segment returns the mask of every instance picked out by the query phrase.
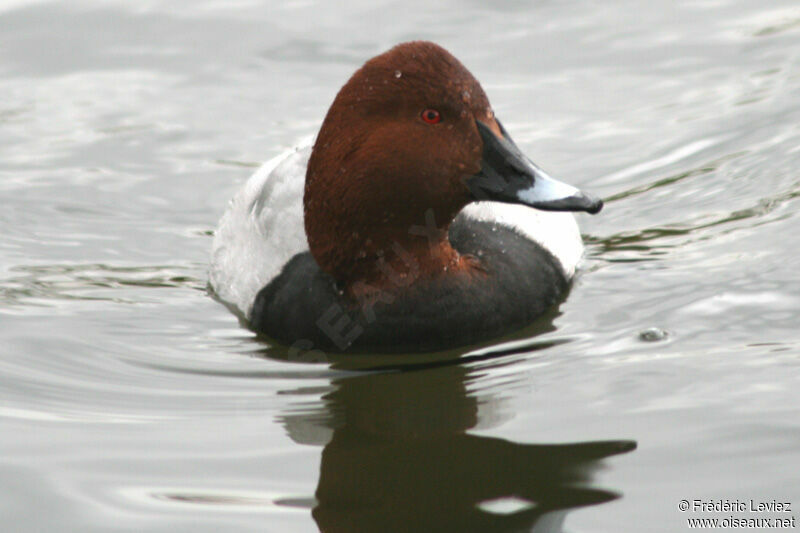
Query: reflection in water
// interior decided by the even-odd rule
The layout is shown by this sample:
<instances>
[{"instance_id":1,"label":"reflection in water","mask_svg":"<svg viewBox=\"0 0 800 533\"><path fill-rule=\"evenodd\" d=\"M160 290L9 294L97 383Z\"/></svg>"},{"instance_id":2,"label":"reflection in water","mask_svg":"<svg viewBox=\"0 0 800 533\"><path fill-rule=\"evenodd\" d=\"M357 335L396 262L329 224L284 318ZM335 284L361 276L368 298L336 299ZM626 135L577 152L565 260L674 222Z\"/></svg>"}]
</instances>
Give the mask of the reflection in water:
<instances>
[{"instance_id":1,"label":"reflection in water","mask_svg":"<svg viewBox=\"0 0 800 533\"><path fill-rule=\"evenodd\" d=\"M566 512L572 508L605 502L619 497L616 493L591 486L593 467L603 458L635 449L634 441L606 441L556 445L524 444L466 433L479 422L479 403L484 400L466 391L471 371L460 364L400 372L356 375L333 380L334 390L325 396L325 414L288 415L283 420L292 437L308 440L309 426L324 424L331 433L323 450L313 518L323 532L392 531L561 531Z\"/></svg>"}]
</instances>

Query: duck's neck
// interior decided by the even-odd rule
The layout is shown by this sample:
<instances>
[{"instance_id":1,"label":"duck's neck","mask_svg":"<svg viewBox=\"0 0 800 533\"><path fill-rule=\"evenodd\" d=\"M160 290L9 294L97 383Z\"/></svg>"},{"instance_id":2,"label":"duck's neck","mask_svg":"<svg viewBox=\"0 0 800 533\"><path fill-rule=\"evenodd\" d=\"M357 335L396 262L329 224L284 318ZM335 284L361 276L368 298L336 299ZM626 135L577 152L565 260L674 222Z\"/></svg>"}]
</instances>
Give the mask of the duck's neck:
<instances>
[{"instance_id":1,"label":"duck's neck","mask_svg":"<svg viewBox=\"0 0 800 533\"><path fill-rule=\"evenodd\" d=\"M364 258L355 265L351 275L340 281L348 295L358 300L373 298L376 291L388 295L403 291L414 284L444 275L453 274L470 266L470 260L458 253L446 238L438 242L421 244L395 241L373 256Z\"/></svg>"},{"instance_id":2,"label":"duck's neck","mask_svg":"<svg viewBox=\"0 0 800 533\"><path fill-rule=\"evenodd\" d=\"M367 235L352 232L335 241L335 246L316 247L318 254L314 255L320 267L334 278L339 288L350 297L360 301L378 298L391 298L393 294L402 292L414 284L445 275L454 275L475 269L478 263L470 256L462 256L451 244L447 235L447 228L429 226L412 227L410 231L390 232L384 228L379 232L371 232Z\"/></svg>"}]
</instances>

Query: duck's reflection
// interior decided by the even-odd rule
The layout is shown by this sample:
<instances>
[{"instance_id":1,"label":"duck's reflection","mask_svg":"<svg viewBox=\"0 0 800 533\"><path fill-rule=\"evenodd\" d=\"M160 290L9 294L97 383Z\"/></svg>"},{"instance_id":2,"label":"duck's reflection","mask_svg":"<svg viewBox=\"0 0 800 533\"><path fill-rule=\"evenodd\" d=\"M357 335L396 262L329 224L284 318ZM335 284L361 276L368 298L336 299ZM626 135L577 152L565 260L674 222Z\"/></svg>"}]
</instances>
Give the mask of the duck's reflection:
<instances>
[{"instance_id":1,"label":"duck's reflection","mask_svg":"<svg viewBox=\"0 0 800 533\"><path fill-rule=\"evenodd\" d=\"M327 426L333 430L323 451L313 516L322 532L453 531L560 531L567 509L615 500L617 493L592 486L592 470L602 458L635 449L634 441L585 442L572 444L524 444L466 433L478 423L480 399L466 390L471 371L463 366L453 365L421 370L355 376L333 380L334 390L325 396ZM295 415L284 419L290 432L320 424L320 417L309 414L313 421Z\"/></svg>"}]
</instances>

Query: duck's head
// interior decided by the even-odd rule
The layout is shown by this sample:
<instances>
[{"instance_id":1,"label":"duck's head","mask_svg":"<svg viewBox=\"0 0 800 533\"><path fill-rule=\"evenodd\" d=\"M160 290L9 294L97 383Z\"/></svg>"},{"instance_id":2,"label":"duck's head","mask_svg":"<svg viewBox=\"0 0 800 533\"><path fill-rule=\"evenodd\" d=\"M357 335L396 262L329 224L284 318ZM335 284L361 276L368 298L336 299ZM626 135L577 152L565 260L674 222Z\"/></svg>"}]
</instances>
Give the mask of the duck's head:
<instances>
[{"instance_id":1,"label":"duck's head","mask_svg":"<svg viewBox=\"0 0 800 533\"><path fill-rule=\"evenodd\" d=\"M320 267L345 287L355 281L379 282L386 267L397 254L415 258L418 275L429 275L453 266L459 259L447 240L447 226L467 203L484 200L523 204L537 209L597 213L602 207L602 201L547 176L520 151L494 115L488 99L479 82L453 55L434 43L418 41L401 44L367 61L342 87L329 110L318 135L308 164L304 198L304 219L310 250ZM432 220L439 231L433 240L430 231L420 233L419 228L430 228Z\"/></svg>"}]
</instances>

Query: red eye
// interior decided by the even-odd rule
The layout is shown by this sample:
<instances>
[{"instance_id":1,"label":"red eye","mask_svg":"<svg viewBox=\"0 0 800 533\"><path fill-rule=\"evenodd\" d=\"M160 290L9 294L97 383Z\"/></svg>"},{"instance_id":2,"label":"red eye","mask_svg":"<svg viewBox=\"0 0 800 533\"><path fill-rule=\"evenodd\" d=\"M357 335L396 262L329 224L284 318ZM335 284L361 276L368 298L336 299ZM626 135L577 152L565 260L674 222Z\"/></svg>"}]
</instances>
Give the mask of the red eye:
<instances>
[{"instance_id":1,"label":"red eye","mask_svg":"<svg viewBox=\"0 0 800 533\"><path fill-rule=\"evenodd\" d=\"M441 115L437 110L433 109L427 109L422 112L421 116L424 121L429 124L435 124L441 121Z\"/></svg>"}]
</instances>

